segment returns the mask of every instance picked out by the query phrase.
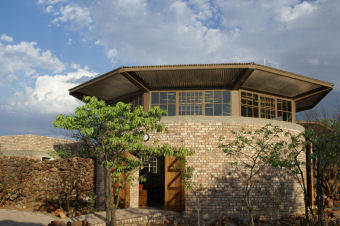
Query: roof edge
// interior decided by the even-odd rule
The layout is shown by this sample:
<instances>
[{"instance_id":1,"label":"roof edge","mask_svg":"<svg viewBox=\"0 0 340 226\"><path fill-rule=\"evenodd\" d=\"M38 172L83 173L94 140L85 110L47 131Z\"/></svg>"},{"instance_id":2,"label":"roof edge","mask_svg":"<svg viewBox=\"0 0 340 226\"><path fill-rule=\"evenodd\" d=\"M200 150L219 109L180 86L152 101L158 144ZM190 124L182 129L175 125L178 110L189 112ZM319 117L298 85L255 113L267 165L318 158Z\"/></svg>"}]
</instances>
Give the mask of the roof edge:
<instances>
[{"instance_id":1,"label":"roof edge","mask_svg":"<svg viewBox=\"0 0 340 226\"><path fill-rule=\"evenodd\" d=\"M70 94L79 89L89 85L97 81L99 81L108 77L112 75L114 75L118 73L122 72L123 67L118 67L118 68L93 78L79 85L69 89Z\"/></svg>"}]
</instances>

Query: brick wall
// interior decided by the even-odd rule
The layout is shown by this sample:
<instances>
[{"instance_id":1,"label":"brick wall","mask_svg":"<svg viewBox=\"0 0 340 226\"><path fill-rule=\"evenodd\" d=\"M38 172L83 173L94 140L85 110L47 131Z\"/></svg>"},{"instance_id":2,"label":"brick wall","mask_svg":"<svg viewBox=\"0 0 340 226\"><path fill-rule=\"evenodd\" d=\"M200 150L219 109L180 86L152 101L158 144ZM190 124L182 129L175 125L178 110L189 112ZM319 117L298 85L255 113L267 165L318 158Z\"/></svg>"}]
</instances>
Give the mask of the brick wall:
<instances>
[{"instance_id":1,"label":"brick wall","mask_svg":"<svg viewBox=\"0 0 340 226\"><path fill-rule=\"evenodd\" d=\"M233 159L228 159L222 151L218 149L219 137L222 136L231 139L235 136L230 133L231 129L235 131L242 129L251 130L257 129L269 123L278 125L283 129L296 134L303 131L303 127L296 124L278 121L240 117L230 117L182 116L180 117L164 117L161 121L167 125L169 132L161 135L151 135L152 139L156 137L162 142L167 142L172 145L177 146L184 146L194 151L194 155L187 158L188 164L195 168L193 179L197 183L202 185L204 189L201 202L202 214L203 219L210 221L225 215L237 217L244 217L245 213L241 208L245 205L242 200L242 174L231 167L228 163ZM268 171L256 179L254 204L256 209L256 214L264 218L270 218L274 219L303 212L303 193L296 181L284 172L279 170L268 169ZM196 204L191 193L187 190L185 204L186 213L190 216L196 212Z\"/></svg>"},{"instance_id":2,"label":"brick wall","mask_svg":"<svg viewBox=\"0 0 340 226\"><path fill-rule=\"evenodd\" d=\"M67 159L47 160L42 161L22 157L4 156L0 158L0 187L1 193L5 192L9 192L9 196L8 204L19 204L22 206L31 206L37 209L45 207L54 208L58 208L59 202L66 198L67 193L71 201L71 206L74 204L77 209L87 205L90 198L93 198L94 188L94 165L93 160L75 157Z\"/></svg>"},{"instance_id":3,"label":"brick wall","mask_svg":"<svg viewBox=\"0 0 340 226\"><path fill-rule=\"evenodd\" d=\"M71 140L70 140L41 136L28 134L26 135L0 136L0 155L11 156L24 156L30 158L39 159L43 156L49 156L48 152L53 150L57 147L63 144L71 144L76 142Z\"/></svg>"}]
</instances>

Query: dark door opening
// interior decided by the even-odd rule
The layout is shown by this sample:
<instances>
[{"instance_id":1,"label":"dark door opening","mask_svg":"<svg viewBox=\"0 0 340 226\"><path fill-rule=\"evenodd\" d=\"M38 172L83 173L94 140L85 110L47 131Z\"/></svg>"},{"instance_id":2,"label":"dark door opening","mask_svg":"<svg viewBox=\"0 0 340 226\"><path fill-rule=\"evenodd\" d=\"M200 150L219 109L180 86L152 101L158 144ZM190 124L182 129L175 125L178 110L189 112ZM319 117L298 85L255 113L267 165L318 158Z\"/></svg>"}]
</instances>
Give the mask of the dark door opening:
<instances>
[{"instance_id":1,"label":"dark door opening","mask_svg":"<svg viewBox=\"0 0 340 226\"><path fill-rule=\"evenodd\" d=\"M140 170L140 175L142 175L146 178L146 182L139 183L143 185L143 188L139 187L144 191L140 191L140 203L141 199L145 199L143 196L146 192L146 200L146 205L150 207L163 209L164 208L165 186L164 188L165 180L165 159L163 156L151 158L147 163L144 164L144 168ZM145 204L145 200L142 203Z\"/></svg>"}]
</instances>

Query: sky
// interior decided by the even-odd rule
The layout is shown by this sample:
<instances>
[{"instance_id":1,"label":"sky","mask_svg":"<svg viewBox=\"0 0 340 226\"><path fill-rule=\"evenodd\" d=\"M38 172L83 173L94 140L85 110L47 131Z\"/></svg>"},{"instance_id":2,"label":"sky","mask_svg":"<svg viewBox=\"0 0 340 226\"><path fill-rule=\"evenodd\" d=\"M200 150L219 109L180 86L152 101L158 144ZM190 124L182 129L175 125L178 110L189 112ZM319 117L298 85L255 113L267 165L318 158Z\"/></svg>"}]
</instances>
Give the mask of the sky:
<instances>
[{"instance_id":1,"label":"sky","mask_svg":"<svg viewBox=\"0 0 340 226\"><path fill-rule=\"evenodd\" d=\"M219 63L253 62L300 74L333 83L335 89L317 106L330 111L340 104L340 0L334 0L197 0L38 0L12 0L0 2L0 135L33 134L58 137L63 136L64 132L53 128L53 121L58 113L70 114L82 103L67 93L69 89L87 80L121 66L141 65Z\"/></svg>"}]
</instances>

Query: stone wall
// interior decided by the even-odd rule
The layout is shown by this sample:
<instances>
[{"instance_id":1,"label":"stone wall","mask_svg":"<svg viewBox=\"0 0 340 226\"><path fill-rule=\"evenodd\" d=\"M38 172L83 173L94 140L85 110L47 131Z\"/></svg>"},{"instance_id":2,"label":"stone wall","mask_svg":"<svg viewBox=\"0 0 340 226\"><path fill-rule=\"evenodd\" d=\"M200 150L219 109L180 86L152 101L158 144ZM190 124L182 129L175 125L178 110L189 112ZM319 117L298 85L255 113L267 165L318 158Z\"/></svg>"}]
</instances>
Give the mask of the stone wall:
<instances>
[{"instance_id":1,"label":"stone wall","mask_svg":"<svg viewBox=\"0 0 340 226\"><path fill-rule=\"evenodd\" d=\"M263 119L259 119L240 117L230 117L183 116L179 117L164 117L161 121L167 125L169 132L161 135L151 135L151 138L156 138L163 142L167 142L174 146L183 146L194 151L194 156L187 157L188 165L195 167L193 179L197 184L201 184L204 189L201 202L202 214L203 219L210 221L226 215L236 217L244 217L245 213L242 209L244 205L242 198L242 189L244 177L228 163L234 159L227 158L223 152L218 147L219 137L223 136L227 139L233 139L234 135L231 134L231 130L237 131L243 128L247 130L255 130L269 123L278 125L283 129L296 134L303 131L303 127L293 123ZM296 181L283 171L271 169L256 179L253 203L254 202L256 215L263 218L277 219L285 216L303 212L303 193ZM196 203L190 191L186 191L185 200L185 212L190 216L196 213Z\"/></svg>"},{"instance_id":2,"label":"stone wall","mask_svg":"<svg viewBox=\"0 0 340 226\"><path fill-rule=\"evenodd\" d=\"M66 199L70 199L70 206L77 208L82 208L88 205L94 193L94 160L74 157L68 159L46 160L43 161L21 157L3 156L0 159L0 193L7 194L8 199L4 204L19 204L22 206L31 206L37 209L46 208L59 208L60 204L65 209Z\"/></svg>"},{"instance_id":3,"label":"stone wall","mask_svg":"<svg viewBox=\"0 0 340 226\"><path fill-rule=\"evenodd\" d=\"M9 156L22 156L30 158L39 159L44 156L49 157L49 151L53 151L61 145L67 144L71 144L75 143L75 141L63 139L28 134L26 135L0 136L0 155Z\"/></svg>"}]
</instances>

